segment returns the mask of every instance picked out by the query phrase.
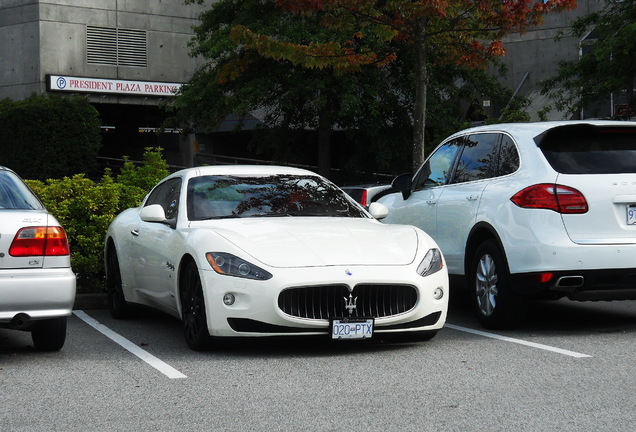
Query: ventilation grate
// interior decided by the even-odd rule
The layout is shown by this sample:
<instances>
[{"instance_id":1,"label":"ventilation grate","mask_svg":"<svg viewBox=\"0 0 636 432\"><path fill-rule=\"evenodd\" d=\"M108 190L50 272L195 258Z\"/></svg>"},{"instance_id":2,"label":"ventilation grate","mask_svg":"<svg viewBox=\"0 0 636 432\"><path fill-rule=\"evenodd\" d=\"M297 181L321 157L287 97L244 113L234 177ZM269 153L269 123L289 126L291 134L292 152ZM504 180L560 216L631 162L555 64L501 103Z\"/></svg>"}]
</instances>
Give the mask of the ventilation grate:
<instances>
[{"instance_id":1,"label":"ventilation grate","mask_svg":"<svg viewBox=\"0 0 636 432\"><path fill-rule=\"evenodd\" d=\"M147 67L147 35L145 31L141 30L121 29L105 27L86 26L86 35L87 63L94 64L117 66Z\"/></svg>"}]
</instances>

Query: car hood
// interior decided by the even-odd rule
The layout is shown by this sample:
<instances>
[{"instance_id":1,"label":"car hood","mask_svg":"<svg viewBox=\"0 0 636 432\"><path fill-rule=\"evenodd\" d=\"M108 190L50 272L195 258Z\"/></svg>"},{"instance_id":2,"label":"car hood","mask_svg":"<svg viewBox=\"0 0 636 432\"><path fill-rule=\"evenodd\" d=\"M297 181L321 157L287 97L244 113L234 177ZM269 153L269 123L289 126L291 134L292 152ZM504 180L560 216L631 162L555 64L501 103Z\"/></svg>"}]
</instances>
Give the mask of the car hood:
<instances>
[{"instance_id":1,"label":"car hood","mask_svg":"<svg viewBox=\"0 0 636 432\"><path fill-rule=\"evenodd\" d=\"M418 238L416 230L411 226L388 225L381 224L372 219L354 218L286 218L282 219L260 218L251 220L241 219L225 220L222 229L214 229L218 234L261 262L273 267L300 267L350 265L406 265L412 263L417 252Z\"/></svg>"}]
</instances>

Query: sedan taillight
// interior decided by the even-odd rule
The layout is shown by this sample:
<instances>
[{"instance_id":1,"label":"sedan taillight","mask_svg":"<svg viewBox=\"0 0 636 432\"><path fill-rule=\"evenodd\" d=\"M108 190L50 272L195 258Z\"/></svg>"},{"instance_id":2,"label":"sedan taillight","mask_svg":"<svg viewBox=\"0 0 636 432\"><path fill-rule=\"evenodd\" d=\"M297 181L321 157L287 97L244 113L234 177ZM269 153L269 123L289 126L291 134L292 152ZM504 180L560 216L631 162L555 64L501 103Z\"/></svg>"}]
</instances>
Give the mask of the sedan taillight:
<instances>
[{"instance_id":1,"label":"sedan taillight","mask_svg":"<svg viewBox=\"0 0 636 432\"><path fill-rule=\"evenodd\" d=\"M60 256L69 255L70 253L67 237L63 228L59 227L29 227L20 229L14 238L9 250L9 254L14 257L27 256Z\"/></svg>"},{"instance_id":2,"label":"sedan taillight","mask_svg":"<svg viewBox=\"0 0 636 432\"><path fill-rule=\"evenodd\" d=\"M588 212L588 205L586 200L581 192L571 187L555 184L537 184L526 188L515 194L510 200L518 206L524 208L548 209L563 214L580 214Z\"/></svg>"}]
</instances>

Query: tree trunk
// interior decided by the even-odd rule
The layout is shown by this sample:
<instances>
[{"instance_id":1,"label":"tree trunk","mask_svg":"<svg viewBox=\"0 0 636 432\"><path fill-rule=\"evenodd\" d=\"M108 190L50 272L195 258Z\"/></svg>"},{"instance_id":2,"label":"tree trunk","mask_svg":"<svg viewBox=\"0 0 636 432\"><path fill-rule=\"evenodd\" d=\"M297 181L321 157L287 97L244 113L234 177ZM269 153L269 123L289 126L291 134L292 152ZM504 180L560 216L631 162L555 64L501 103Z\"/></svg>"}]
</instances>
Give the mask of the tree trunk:
<instances>
[{"instance_id":1,"label":"tree trunk","mask_svg":"<svg viewBox=\"0 0 636 432\"><path fill-rule=\"evenodd\" d=\"M319 174L325 177L329 178L331 169L331 125L329 109L322 109L319 114L318 125L318 164Z\"/></svg>"},{"instance_id":2,"label":"tree trunk","mask_svg":"<svg viewBox=\"0 0 636 432\"><path fill-rule=\"evenodd\" d=\"M426 61L426 41L425 36L426 24L426 20L422 19L416 29L415 45L416 55L415 85L414 118L414 124L412 156L412 163L413 171L416 171L424 161L425 157L425 134L427 103L428 72Z\"/></svg>"}]
</instances>

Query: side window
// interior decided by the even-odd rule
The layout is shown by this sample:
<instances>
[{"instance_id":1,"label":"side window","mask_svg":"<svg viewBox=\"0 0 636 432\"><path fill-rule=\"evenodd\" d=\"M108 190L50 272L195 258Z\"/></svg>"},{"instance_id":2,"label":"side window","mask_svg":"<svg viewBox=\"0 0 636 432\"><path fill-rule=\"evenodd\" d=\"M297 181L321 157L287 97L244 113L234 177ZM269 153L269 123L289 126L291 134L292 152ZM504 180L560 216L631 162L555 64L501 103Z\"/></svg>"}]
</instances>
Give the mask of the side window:
<instances>
[{"instance_id":1,"label":"side window","mask_svg":"<svg viewBox=\"0 0 636 432\"><path fill-rule=\"evenodd\" d=\"M451 181L453 184L485 179L495 176L494 175L496 165L497 145L500 134L475 134L468 137L464 142L464 147L460 158Z\"/></svg>"},{"instance_id":2,"label":"side window","mask_svg":"<svg viewBox=\"0 0 636 432\"><path fill-rule=\"evenodd\" d=\"M502 138L499 154L498 169L497 175L501 176L513 173L519 168L519 155L516 147L512 139L508 135L503 135Z\"/></svg>"},{"instance_id":3,"label":"side window","mask_svg":"<svg viewBox=\"0 0 636 432\"><path fill-rule=\"evenodd\" d=\"M459 138L448 142L437 149L427 160L419 170L414 180L413 189L418 190L428 187L438 186L446 184L449 178L451 170L457 154L461 147L463 139Z\"/></svg>"},{"instance_id":4,"label":"side window","mask_svg":"<svg viewBox=\"0 0 636 432\"><path fill-rule=\"evenodd\" d=\"M181 182L181 178L175 178L168 180L158 186L152 191L145 204L145 206L153 204L159 204L163 207L167 219L174 219L177 217Z\"/></svg>"}]
</instances>

